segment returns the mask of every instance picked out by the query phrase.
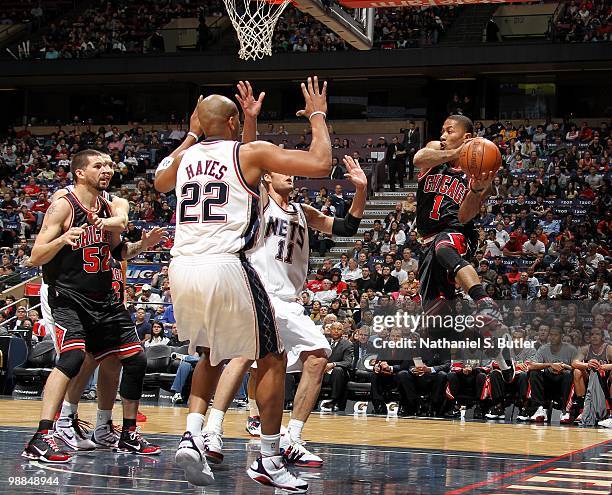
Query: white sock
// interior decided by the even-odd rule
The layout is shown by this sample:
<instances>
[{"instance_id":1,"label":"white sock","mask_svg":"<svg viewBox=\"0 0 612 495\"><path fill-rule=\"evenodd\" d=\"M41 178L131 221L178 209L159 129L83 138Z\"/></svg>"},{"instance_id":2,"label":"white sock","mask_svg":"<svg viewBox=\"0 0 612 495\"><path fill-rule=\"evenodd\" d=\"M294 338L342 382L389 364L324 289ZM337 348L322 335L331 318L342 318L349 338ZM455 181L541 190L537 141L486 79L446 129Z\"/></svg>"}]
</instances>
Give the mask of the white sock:
<instances>
[{"instance_id":1,"label":"white sock","mask_svg":"<svg viewBox=\"0 0 612 495\"><path fill-rule=\"evenodd\" d=\"M503 357L502 352L501 350L498 355L495 359L495 360L499 366L502 371L509 369L511 369L510 368Z\"/></svg>"},{"instance_id":2,"label":"white sock","mask_svg":"<svg viewBox=\"0 0 612 495\"><path fill-rule=\"evenodd\" d=\"M60 418L67 418L71 415L73 416L77 413L78 407L78 403L76 404L72 404L64 400L62 404L62 406L60 414Z\"/></svg>"},{"instance_id":3,"label":"white sock","mask_svg":"<svg viewBox=\"0 0 612 495\"><path fill-rule=\"evenodd\" d=\"M206 426L206 430L222 435L223 433L223 423L225 412L212 407L209 413L207 422Z\"/></svg>"},{"instance_id":4,"label":"white sock","mask_svg":"<svg viewBox=\"0 0 612 495\"><path fill-rule=\"evenodd\" d=\"M301 440L301 436L302 430L304 426L304 422L299 420L291 419L288 424L287 430L289 435L291 439L296 440Z\"/></svg>"},{"instance_id":5,"label":"white sock","mask_svg":"<svg viewBox=\"0 0 612 495\"><path fill-rule=\"evenodd\" d=\"M280 433L274 435L267 435L261 434L260 438L261 442L261 453L263 457L268 457L275 456L279 455L280 441Z\"/></svg>"},{"instance_id":6,"label":"white sock","mask_svg":"<svg viewBox=\"0 0 612 495\"><path fill-rule=\"evenodd\" d=\"M255 399L248 398L249 414L249 416L252 417L258 416L260 415L258 407Z\"/></svg>"},{"instance_id":7,"label":"white sock","mask_svg":"<svg viewBox=\"0 0 612 495\"><path fill-rule=\"evenodd\" d=\"M112 410L104 410L98 409L97 411L96 422L96 428L106 425L112 418Z\"/></svg>"},{"instance_id":8,"label":"white sock","mask_svg":"<svg viewBox=\"0 0 612 495\"><path fill-rule=\"evenodd\" d=\"M205 418L203 414L197 413L190 413L187 415L186 430L193 435L200 435L202 431L204 423Z\"/></svg>"}]
</instances>

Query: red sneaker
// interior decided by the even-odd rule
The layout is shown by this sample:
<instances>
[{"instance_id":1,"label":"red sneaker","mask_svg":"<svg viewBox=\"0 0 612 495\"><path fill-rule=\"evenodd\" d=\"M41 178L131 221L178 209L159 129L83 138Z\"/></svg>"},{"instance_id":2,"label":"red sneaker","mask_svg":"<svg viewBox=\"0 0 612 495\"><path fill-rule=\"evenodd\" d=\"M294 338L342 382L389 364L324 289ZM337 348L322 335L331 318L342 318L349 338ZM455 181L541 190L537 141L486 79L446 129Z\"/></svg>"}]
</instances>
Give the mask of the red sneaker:
<instances>
[{"instance_id":1,"label":"red sneaker","mask_svg":"<svg viewBox=\"0 0 612 495\"><path fill-rule=\"evenodd\" d=\"M151 444L140 435L139 427L134 427L127 430L123 430L120 437L117 447L112 449L115 452L136 454L139 455L158 455L162 452L159 446Z\"/></svg>"},{"instance_id":2,"label":"red sneaker","mask_svg":"<svg viewBox=\"0 0 612 495\"><path fill-rule=\"evenodd\" d=\"M137 419L136 417L137 422L142 423L146 422L147 420L147 416L142 413L139 410L137 413Z\"/></svg>"},{"instance_id":3,"label":"red sneaker","mask_svg":"<svg viewBox=\"0 0 612 495\"><path fill-rule=\"evenodd\" d=\"M47 431L40 431L35 433L31 440L29 441L21 455L25 458L32 460L35 460L47 463L68 463L73 457L59 449L52 435Z\"/></svg>"}]
</instances>

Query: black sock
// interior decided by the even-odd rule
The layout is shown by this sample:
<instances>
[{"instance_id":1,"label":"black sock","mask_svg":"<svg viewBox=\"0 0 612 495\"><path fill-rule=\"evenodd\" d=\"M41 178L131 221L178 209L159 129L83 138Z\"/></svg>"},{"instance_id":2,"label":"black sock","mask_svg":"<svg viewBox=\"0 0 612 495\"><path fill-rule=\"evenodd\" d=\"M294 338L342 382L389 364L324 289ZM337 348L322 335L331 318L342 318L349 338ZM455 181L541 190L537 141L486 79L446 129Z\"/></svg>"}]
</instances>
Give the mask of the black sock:
<instances>
[{"instance_id":1,"label":"black sock","mask_svg":"<svg viewBox=\"0 0 612 495\"><path fill-rule=\"evenodd\" d=\"M45 431L49 431L53 430L53 421L51 420L40 420L38 430L38 432Z\"/></svg>"},{"instance_id":2,"label":"black sock","mask_svg":"<svg viewBox=\"0 0 612 495\"><path fill-rule=\"evenodd\" d=\"M478 284L471 287L468 291L468 295L476 302L488 297L482 285L483 284Z\"/></svg>"},{"instance_id":3,"label":"black sock","mask_svg":"<svg viewBox=\"0 0 612 495\"><path fill-rule=\"evenodd\" d=\"M123 421L123 430L126 431L132 428L135 428L136 426L136 419L130 419L124 418Z\"/></svg>"}]
</instances>

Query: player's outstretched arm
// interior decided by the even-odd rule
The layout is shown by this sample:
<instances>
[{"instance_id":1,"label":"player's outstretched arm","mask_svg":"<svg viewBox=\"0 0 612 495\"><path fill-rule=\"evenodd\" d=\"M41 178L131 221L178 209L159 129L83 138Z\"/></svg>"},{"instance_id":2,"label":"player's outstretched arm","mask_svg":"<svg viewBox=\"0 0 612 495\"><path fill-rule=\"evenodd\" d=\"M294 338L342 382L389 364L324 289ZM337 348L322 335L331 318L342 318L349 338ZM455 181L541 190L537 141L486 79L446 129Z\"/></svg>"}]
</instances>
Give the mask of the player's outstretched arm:
<instances>
[{"instance_id":1,"label":"player's outstretched arm","mask_svg":"<svg viewBox=\"0 0 612 495\"><path fill-rule=\"evenodd\" d=\"M197 111L199 103L204 99L201 94L197 102L194 110L190 118L189 132L180 146L160 162L155 173L154 186L156 190L163 193L167 193L175 187L177 171L185 151L197 143L198 139L203 133L199 120ZM195 134L198 138L194 138Z\"/></svg>"},{"instance_id":2,"label":"player's outstretched arm","mask_svg":"<svg viewBox=\"0 0 612 495\"><path fill-rule=\"evenodd\" d=\"M478 215L482 203L488 198L491 193L491 185L496 173L491 171L487 173L482 173L480 177L472 176L470 178L470 188L463 201L461 204L458 214L458 220L463 224L467 223Z\"/></svg>"},{"instance_id":3,"label":"player's outstretched arm","mask_svg":"<svg viewBox=\"0 0 612 495\"><path fill-rule=\"evenodd\" d=\"M166 230L160 227L155 227L148 231L143 230L141 239L136 242L132 242L122 241L119 233L113 233L112 246L112 257L119 261L129 260L150 249L159 243L168 240L165 236Z\"/></svg>"},{"instance_id":4,"label":"player's outstretched arm","mask_svg":"<svg viewBox=\"0 0 612 495\"><path fill-rule=\"evenodd\" d=\"M244 115L244 120L242 138L243 143L248 143L257 140L257 118L260 112L265 96L265 92L261 92L257 100L253 97L253 90L249 81L239 81L237 88L238 92L235 96L243 111Z\"/></svg>"},{"instance_id":5,"label":"player's outstretched arm","mask_svg":"<svg viewBox=\"0 0 612 495\"><path fill-rule=\"evenodd\" d=\"M72 227L68 231L63 232L65 222L72 213L71 208L67 201L60 198L51 204L45 214L42 226L40 231L36 238L30 258L30 261L33 266L41 266L52 260L55 256L65 245L76 246L76 241L84 231L82 227Z\"/></svg>"},{"instance_id":6,"label":"player's outstretched arm","mask_svg":"<svg viewBox=\"0 0 612 495\"><path fill-rule=\"evenodd\" d=\"M324 233L345 236L354 236L357 232L361 220L363 216L367 195L367 179L358 162L351 157L347 155L342 159L347 169L345 176L355 185L356 190L351 207L344 219L330 217L325 215L311 206L306 205L302 205L307 221L309 227Z\"/></svg>"},{"instance_id":7,"label":"player's outstretched arm","mask_svg":"<svg viewBox=\"0 0 612 495\"><path fill-rule=\"evenodd\" d=\"M245 166L243 171L248 182L252 184L257 183L263 170L290 175L296 175L310 177L325 177L329 175L332 159L330 138L326 122L327 103L326 98L327 83L325 81L320 88L318 79L315 75L314 78L308 78L307 84L302 83L301 87L305 101L305 109L299 111L297 115L308 117L312 128L312 141L308 151L282 149L270 143L262 141L257 141L243 145L240 149L240 161Z\"/></svg>"},{"instance_id":8,"label":"player's outstretched arm","mask_svg":"<svg viewBox=\"0 0 612 495\"><path fill-rule=\"evenodd\" d=\"M448 150L442 149L440 141L430 141L427 145L416 153L413 160L414 166L424 171L447 162L452 162L458 159L461 151L462 147L456 149Z\"/></svg>"}]
</instances>

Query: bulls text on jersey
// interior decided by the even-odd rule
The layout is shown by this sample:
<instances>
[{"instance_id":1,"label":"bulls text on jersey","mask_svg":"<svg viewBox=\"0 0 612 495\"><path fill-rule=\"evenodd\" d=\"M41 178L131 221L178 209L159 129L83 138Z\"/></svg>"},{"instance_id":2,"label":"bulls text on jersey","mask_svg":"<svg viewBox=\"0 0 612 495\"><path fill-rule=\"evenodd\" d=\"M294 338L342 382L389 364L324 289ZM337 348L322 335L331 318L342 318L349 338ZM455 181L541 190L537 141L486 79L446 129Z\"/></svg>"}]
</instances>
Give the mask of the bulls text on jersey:
<instances>
[{"instance_id":1,"label":"bulls text on jersey","mask_svg":"<svg viewBox=\"0 0 612 495\"><path fill-rule=\"evenodd\" d=\"M452 177L445 174L429 174L424 179L424 187L423 191L426 193L439 193L445 195L459 205L462 203L468 191L468 187L456 177Z\"/></svg>"},{"instance_id":2,"label":"bulls text on jersey","mask_svg":"<svg viewBox=\"0 0 612 495\"><path fill-rule=\"evenodd\" d=\"M111 244L112 237L110 232L101 230L92 225L89 225L83 228L84 231L79 238L75 240L75 245L71 247L74 250L80 249L94 244L105 243Z\"/></svg>"}]
</instances>

